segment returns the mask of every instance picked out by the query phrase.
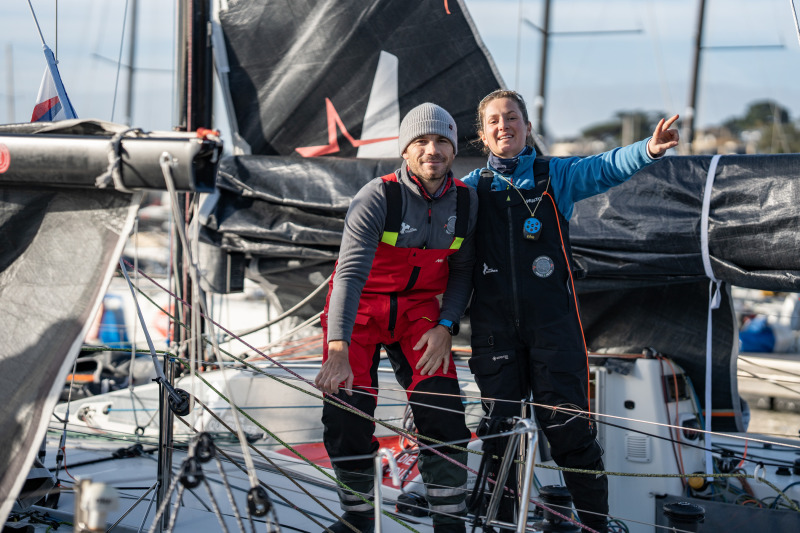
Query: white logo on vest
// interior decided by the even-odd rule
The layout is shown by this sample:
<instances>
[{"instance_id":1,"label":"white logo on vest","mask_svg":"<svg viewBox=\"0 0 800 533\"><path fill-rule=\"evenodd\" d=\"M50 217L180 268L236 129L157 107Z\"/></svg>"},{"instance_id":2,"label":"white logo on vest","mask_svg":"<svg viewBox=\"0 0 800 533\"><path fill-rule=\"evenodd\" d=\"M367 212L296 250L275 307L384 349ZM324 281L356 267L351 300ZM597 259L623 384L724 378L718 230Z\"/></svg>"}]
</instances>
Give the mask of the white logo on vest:
<instances>
[{"instance_id":1,"label":"white logo on vest","mask_svg":"<svg viewBox=\"0 0 800 533\"><path fill-rule=\"evenodd\" d=\"M543 255L536 258L533 263L532 268L534 274L539 277L544 278L548 277L553 273L554 269L554 264L551 258L547 256Z\"/></svg>"},{"instance_id":2,"label":"white logo on vest","mask_svg":"<svg viewBox=\"0 0 800 533\"><path fill-rule=\"evenodd\" d=\"M491 268L485 263L484 262L483 269L483 275L489 274L492 273L496 273L499 271L496 269Z\"/></svg>"},{"instance_id":3,"label":"white logo on vest","mask_svg":"<svg viewBox=\"0 0 800 533\"><path fill-rule=\"evenodd\" d=\"M414 228L402 221L401 225L401 229L400 234L405 234L417 231L417 228Z\"/></svg>"}]
</instances>

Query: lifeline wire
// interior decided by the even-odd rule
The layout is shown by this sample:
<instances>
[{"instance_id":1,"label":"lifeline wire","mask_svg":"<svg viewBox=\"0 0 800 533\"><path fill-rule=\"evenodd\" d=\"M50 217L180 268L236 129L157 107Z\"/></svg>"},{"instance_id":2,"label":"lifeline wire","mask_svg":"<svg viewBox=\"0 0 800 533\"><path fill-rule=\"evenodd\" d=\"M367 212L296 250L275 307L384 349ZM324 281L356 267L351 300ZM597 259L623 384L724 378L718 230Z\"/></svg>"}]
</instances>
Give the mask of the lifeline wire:
<instances>
[{"instance_id":1,"label":"lifeline wire","mask_svg":"<svg viewBox=\"0 0 800 533\"><path fill-rule=\"evenodd\" d=\"M678 430L683 428L678 426L649 421L645 420L641 420L602 413L594 413L595 416L641 423L661 427L666 427ZM297 380L305 383L309 383L309 381L287 367L274 360L254 347L242 341L248 347L269 361L273 363L279 368L286 371ZM776 444L769 441L747 437L743 437L734 434L720 433L695 429L694 432L715 435L719 435L741 440L749 440L755 442L761 442L769 444ZM254 371L277 381L282 384L295 388L291 385L273 375L268 374L261 369L252 365L246 361L238 359L230 353L224 352ZM559 410L581 414L589 414L584 411L561 407L550 406L533 402L525 402L529 405L541 407L554 410ZM167 290L160 285L146 274L141 274L162 290ZM222 326L212 321L213 323L226 333L231 333ZM799 445L781 444L792 448L800 449ZM313 394L300 388L296 389L307 394ZM467 399L475 399L475 397L463 395ZM502 400L491 398L487 399L497 401ZM400 390L387 388L383 390ZM185 304L190 305L182 300Z\"/></svg>"}]
</instances>

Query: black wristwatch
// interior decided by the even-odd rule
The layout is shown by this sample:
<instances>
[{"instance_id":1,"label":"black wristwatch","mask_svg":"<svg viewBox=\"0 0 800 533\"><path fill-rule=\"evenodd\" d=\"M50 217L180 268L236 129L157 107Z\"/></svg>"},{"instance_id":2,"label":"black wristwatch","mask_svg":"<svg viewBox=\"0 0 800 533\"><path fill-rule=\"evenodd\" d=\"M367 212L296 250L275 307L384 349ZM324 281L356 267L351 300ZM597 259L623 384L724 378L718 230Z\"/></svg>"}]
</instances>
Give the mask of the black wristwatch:
<instances>
[{"instance_id":1,"label":"black wristwatch","mask_svg":"<svg viewBox=\"0 0 800 533\"><path fill-rule=\"evenodd\" d=\"M444 326L449 332L451 336L456 336L459 332L459 323L455 323L449 320L441 319L443 320L439 320L438 324Z\"/></svg>"}]
</instances>

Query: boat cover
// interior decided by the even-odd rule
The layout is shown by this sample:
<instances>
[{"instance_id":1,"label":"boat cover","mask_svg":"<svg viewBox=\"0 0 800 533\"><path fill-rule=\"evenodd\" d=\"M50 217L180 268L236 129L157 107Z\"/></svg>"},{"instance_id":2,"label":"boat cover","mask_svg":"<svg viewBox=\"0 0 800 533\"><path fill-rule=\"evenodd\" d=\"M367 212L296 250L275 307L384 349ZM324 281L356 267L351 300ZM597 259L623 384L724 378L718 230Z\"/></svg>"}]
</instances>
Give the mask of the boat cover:
<instances>
[{"instance_id":1,"label":"boat cover","mask_svg":"<svg viewBox=\"0 0 800 533\"><path fill-rule=\"evenodd\" d=\"M800 155L732 155L719 158L710 195L707 222L702 220L702 208L711 156L671 156L639 172L630 181L603 194L577 203L570 225L573 254L584 275L577 283L588 348L600 352L640 352L649 348L675 359L684 367L701 399L704 394L705 356L710 283L703 261L701 227L707 224L709 273L722 282L721 306L713 312L713 384L714 426L715 430L744 430L736 383L737 325L730 296L730 285L774 291L800 291L800 179ZM301 299L332 271L349 199L363 183L394 168L400 162L333 158L239 156L222 160L220 178L221 196L204 234L227 252L243 253L250 260L249 276L280 288L285 307ZM483 160L457 157L457 175L483 164Z\"/></svg>"}]
</instances>

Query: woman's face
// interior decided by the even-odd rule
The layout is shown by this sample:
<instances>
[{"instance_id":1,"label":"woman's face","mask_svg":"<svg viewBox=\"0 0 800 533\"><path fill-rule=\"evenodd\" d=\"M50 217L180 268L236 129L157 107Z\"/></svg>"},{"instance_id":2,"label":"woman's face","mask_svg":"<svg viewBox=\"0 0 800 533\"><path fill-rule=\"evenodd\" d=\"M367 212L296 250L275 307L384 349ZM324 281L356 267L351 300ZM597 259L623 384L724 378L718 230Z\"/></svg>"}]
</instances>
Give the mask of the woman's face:
<instances>
[{"instance_id":1,"label":"woman's face","mask_svg":"<svg viewBox=\"0 0 800 533\"><path fill-rule=\"evenodd\" d=\"M509 98L499 98L489 102L485 109L480 137L489 150L497 156L503 158L511 158L520 153L525 146L532 127L529 121L526 125L522 112L517 103Z\"/></svg>"}]
</instances>

